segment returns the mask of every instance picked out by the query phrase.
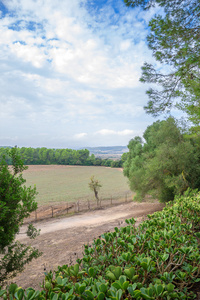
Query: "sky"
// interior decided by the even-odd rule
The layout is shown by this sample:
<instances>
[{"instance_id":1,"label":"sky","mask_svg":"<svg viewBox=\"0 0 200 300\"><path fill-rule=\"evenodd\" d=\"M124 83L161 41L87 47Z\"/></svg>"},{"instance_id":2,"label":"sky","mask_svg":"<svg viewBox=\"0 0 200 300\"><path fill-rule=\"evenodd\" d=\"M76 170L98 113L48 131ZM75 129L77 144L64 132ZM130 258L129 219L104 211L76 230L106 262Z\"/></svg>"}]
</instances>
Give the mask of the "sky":
<instances>
[{"instance_id":1,"label":"sky","mask_svg":"<svg viewBox=\"0 0 200 300\"><path fill-rule=\"evenodd\" d=\"M155 11L151 10L145 12L139 9L127 8L122 0L0 0L0 146L63 148L72 148L127 145L130 139L138 135L142 136L144 130L156 120L145 113L143 106L147 104L148 98L145 91L149 88L148 84L140 83L141 67L145 61L153 62L152 53L147 47L146 38L148 31L148 23Z\"/></svg>"}]
</instances>

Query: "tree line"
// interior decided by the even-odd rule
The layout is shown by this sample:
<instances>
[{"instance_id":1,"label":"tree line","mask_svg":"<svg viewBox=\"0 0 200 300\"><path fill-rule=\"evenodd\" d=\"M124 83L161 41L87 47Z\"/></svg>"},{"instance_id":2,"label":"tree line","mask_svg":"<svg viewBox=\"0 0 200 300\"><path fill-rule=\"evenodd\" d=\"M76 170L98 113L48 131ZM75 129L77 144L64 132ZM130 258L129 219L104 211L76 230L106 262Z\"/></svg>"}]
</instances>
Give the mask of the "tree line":
<instances>
[{"instance_id":1,"label":"tree line","mask_svg":"<svg viewBox=\"0 0 200 300\"><path fill-rule=\"evenodd\" d=\"M128 177L131 189L137 193L136 197L138 200L143 199L146 194L149 194L163 202L169 201L174 199L175 195L184 193L188 188L195 189L200 189L200 141L198 137L195 137L179 126L177 121L174 118L170 117L166 120L155 122L147 128L143 135L143 139L138 136L131 140L128 145L129 152L124 154L123 155L122 159L125 160L124 167L124 175Z\"/></svg>"},{"instance_id":2,"label":"tree line","mask_svg":"<svg viewBox=\"0 0 200 300\"><path fill-rule=\"evenodd\" d=\"M51 164L66 165L72 165L93 166L97 166L118 167L122 167L123 162L121 160L103 159L97 157L93 154L90 155L90 151L86 149L82 150L64 149L49 149L45 147L39 148L25 147L21 147L23 148L18 148L18 152L25 165L47 165ZM0 150L0 160L5 155L7 164L12 164L11 157L7 153L9 148L5 148L1 147Z\"/></svg>"}]
</instances>

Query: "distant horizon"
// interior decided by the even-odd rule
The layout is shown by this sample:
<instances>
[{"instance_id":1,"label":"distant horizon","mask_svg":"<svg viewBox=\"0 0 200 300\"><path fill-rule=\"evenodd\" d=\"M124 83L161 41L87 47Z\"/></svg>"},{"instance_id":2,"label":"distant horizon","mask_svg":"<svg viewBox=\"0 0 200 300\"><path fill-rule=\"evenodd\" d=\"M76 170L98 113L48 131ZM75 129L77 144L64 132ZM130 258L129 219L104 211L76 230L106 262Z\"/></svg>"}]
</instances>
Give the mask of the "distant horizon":
<instances>
[{"instance_id":1,"label":"distant horizon","mask_svg":"<svg viewBox=\"0 0 200 300\"><path fill-rule=\"evenodd\" d=\"M65 148L77 150L85 149L89 148L93 149L104 148L115 148L119 147L123 148L127 148L127 146L125 145L118 145L114 146L97 146L93 147L89 146L85 146L78 148L73 148L65 147ZM16 146L19 148L25 147L26 148L40 148L55 149L61 149L63 148L57 147L47 147L43 146L39 147L23 146L20 147L16 145L14 146L9 146L3 145L1 146L0 147L3 148L12 148Z\"/></svg>"}]
</instances>

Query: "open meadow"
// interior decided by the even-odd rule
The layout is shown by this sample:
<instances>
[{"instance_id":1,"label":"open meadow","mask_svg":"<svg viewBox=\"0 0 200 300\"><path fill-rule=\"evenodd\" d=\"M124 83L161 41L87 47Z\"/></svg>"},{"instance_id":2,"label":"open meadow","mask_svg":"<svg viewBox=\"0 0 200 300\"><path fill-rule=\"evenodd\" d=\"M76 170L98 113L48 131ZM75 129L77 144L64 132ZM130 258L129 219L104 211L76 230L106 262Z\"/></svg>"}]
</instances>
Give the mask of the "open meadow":
<instances>
[{"instance_id":1,"label":"open meadow","mask_svg":"<svg viewBox=\"0 0 200 300\"><path fill-rule=\"evenodd\" d=\"M36 198L39 206L62 202L71 202L81 200L90 200L94 199L94 193L89 189L88 184L92 175L93 175L99 180L102 185L102 187L99 192L99 197L103 200L110 198L110 197L117 198L125 197L126 194L131 193L127 182L127 178L125 178L121 169L103 167L87 166L74 166L52 165L30 165L28 169L23 172L23 176L26 180L26 186L36 186L38 194Z\"/></svg>"}]
</instances>

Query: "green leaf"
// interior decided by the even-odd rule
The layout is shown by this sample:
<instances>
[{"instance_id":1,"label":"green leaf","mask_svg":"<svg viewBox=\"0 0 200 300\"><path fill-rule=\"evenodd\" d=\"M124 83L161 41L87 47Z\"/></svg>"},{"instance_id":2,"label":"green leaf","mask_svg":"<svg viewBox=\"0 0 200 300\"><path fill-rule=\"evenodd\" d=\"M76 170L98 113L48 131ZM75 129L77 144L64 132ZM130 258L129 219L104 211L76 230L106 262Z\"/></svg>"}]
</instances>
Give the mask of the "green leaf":
<instances>
[{"instance_id":1,"label":"green leaf","mask_svg":"<svg viewBox=\"0 0 200 300\"><path fill-rule=\"evenodd\" d=\"M58 300L58 294L53 293L51 299L52 300Z\"/></svg>"},{"instance_id":2,"label":"green leaf","mask_svg":"<svg viewBox=\"0 0 200 300\"><path fill-rule=\"evenodd\" d=\"M123 293L122 290L118 290L116 296L117 300L120 300L122 296Z\"/></svg>"},{"instance_id":3,"label":"green leaf","mask_svg":"<svg viewBox=\"0 0 200 300\"><path fill-rule=\"evenodd\" d=\"M5 293L6 295L6 290L0 290L0 297L4 295Z\"/></svg>"},{"instance_id":4,"label":"green leaf","mask_svg":"<svg viewBox=\"0 0 200 300\"><path fill-rule=\"evenodd\" d=\"M155 285L155 288L157 296L160 296L162 293L164 289L165 288L161 285Z\"/></svg>"},{"instance_id":5,"label":"green leaf","mask_svg":"<svg viewBox=\"0 0 200 300\"><path fill-rule=\"evenodd\" d=\"M97 296L97 300L104 300L105 298L105 294L102 292L100 292Z\"/></svg>"},{"instance_id":6,"label":"green leaf","mask_svg":"<svg viewBox=\"0 0 200 300\"><path fill-rule=\"evenodd\" d=\"M17 297L17 300L22 300L24 296L24 290L21 288L17 289L17 290L15 294L16 299Z\"/></svg>"},{"instance_id":7,"label":"green leaf","mask_svg":"<svg viewBox=\"0 0 200 300\"><path fill-rule=\"evenodd\" d=\"M146 262L142 262L141 265L141 267L145 270L149 269L148 268L148 264Z\"/></svg>"},{"instance_id":8,"label":"green leaf","mask_svg":"<svg viewBox=\"0 0 200 300\"><path fill-rule=\"evenodd\" d=\"M129 279L132 279L132 275L130 269L125 269L124 272Z\"/></svg>"},{"instance_id":9,"label":"green leaf","mask_svg":"<svg viewBox=\"0 0 200 300\"><path fill-rule=\"evenodd\" d=\"M115 281L117 279L113 273L109 271L106 273L106 276L113 281Z\"/></svg>"},{"instance_id":10,"label":"green leaf","mask_svg":"<svg viewBox=\"0 0 200 300\"><path fill-rule=\"evenodd\" d=\"M140 275L136 275L134 276L133 276L132 280L133 282L137 280L139 276Z\"/></svg>"},{"instance_id":11,"label":"green leaf","mask_svg":"<svg viewBox=\"0 0 200 300\"><path fill-rule=\"evenodd\" d=\"M137 285L135 282L133 285L129 285L129 287L127 289L131 296L132 295L133 297L133 293L137 286Z\"/></svg>"},{"instance_id":12,"label":"green leaf","mask_svg":"<svg viewBox=\"0 0 200 300\"><path fill-rule=\"evenodd\" d=\"M15 292L18 287L17 284L13 283L15 284L11 284L8 289L9 293L13 295L14 295Z\"/></svg>"},{"instance_id":13,"label":"green leaf","mask_svg":"<svg viewBox=\"0 0 200 300\"><path fill-rule=\"evenodd\" d=\"M163 260L161 261L165 261L169 258L169 254L168 253L164 253L161 258Z\"/></svg>"},{"instance_id":14,"label":"green leaf","mask_svg":"<svg viewBox=\"0 0 200 300\"><path fill-rule=\"evenodd\" d=\"M106 293L107 289L107 286L105 284L101 284L99 287L99 291L103 293Z\"/></svg>"},{"instance_id":15,"label":"green leaf","mask_svg":"<svg viewBox=\"0 0 200 300\"><path fill-rule=\"evenodd\" d=\"M77 277L77 275L79 271L79 264L75 264L74 267L75 274Z\"/></svg>"},{"instance_id":16,"label":"green leaf","mask_svg":"<svg viewBox=\"0 0 200 300\"><path fill-rule=\"evenodd\" d=\"M95 272L94 269L95 268L90 267L92 268L89 268L88 272L91 278L92 277L93 277Z\"/></svg>"},{"instance_id":17,"label":"green leaf","mask_svg":"<svg viewBox=\"0 0 200 300\"><path fill-rule=\"evenodd\" d=\"M169 283L166 287L168 292L172 292L173 291L175 286L171 283Z\"/></svg>"},{"instance_id":18,"label":"green leaf","mask_svg":"<svg viewBox=\"0 0 200 300\"><path fill-rule=\"evenodd\" d=\"M56 279L58 285L62 285L62 279L59 275Z\"/></svg>"},{"instance_id":19,"label":"green leaf","mask_svg":"<svg viewBox=\"0 0 200 300\"><path fill-rule=\"evenodd\" d=\"M145 293L141 293L141 295L144 299L149 300L155 299L153 298L147 294Z\"/></svg>"},{"instance_id":20,"label":"green leaf","mask_svg":"<svg viewBox=\"0 0 200 300\"><path fill-rule=\"evenodd\" d=\"M135 290L133 293L133 297L137 299L141 296L141 291L139 290Z\"/></svg>"},{"instance_id":21,"label":"green leaf","mask_svg":"<svg viewBox=\"0 0 200 300\"><path fill-rule=\"evenodd\" d=\"M26 291L27 295L27 300L33 299L32 298L34 295L35 291L33 289L29 289L29 287Z\"/></svg>"},{"instance_id":22,"label":"green leaf","mask_svg":"<svg viewBox=\"0 0 200 300\"><path fill-rule=\"evenodd\" d=\"M85 293L87 296L89 300L93 300L94 299L94 295L93 294L90 290L86 290Z\"/></svg>"},{"instance_id":23,"label":"green leaf","mask_svg":"<svg viewBox=\"0 0 200 300\"><path fill-rule=\"evenodd\" d=\"M85 283L84 285L83 283L81 286L80 285L78 289L80 294L81 294L85 291L86 287Z\"/></svg>"},{"instance_id":24,"label":"green leaf","mask_svg":"<svg viewBox=\"0 0 200 300\"><path fill-rule=\"evenodd\" d=\"M118 290L122 288L122 287L119 282L115 281L114 283L112 283L111 287L112 286Z\"/></svg>"},{"instance_id":25,"label":"green leaf","mask_svg":"<svg viewBox=\"0 0 200 300\"><path fill-rule=\"evenodd\" d=\"M200 232L198 232L194 234L196 235L194 236L197 236L197 238L200 238Z\"/></svg>"},{"instance_id":26,"label":"green leaf","mask_svg":"<svg viewBox=\"0 0 200 300\"><path fill-rule=\"evenodd\" d=\"M122 285L126 280L127 279L126 276L122 275L119 277L119 281Z\"/></svg>"},{"instance_id":27,"label":"green leaf","mask_svg":"<svg viewBox=\"0 0 200 300\"><path fill-rule=\"evenodd\" d=\"M129 282L127 281L125 282L124 282L122 286L123 290L127 290L128 286L129 286Z\"/></svg>"},{"instance_id":28,"label":"green leaf","mask_svg":"<svg viewBox=\"0 0 200 300\"><path fill-rule=\"evenodd\" d=\"M122 268L119 266L113 269L114 276L115 274L116 279L119 279L120 275L121 277L122 272Z\"/></svg>"}]
</instances>

